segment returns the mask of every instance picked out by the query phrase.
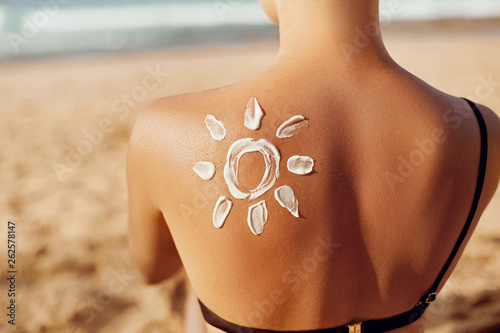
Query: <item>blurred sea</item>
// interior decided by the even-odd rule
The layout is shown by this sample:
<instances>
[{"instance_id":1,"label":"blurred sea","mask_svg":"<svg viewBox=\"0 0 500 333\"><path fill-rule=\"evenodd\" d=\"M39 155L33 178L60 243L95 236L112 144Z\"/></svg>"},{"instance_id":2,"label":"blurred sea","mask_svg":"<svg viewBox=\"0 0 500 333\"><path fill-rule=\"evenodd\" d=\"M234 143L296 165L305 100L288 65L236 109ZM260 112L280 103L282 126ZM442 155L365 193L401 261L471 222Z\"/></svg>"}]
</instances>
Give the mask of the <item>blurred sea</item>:
<instances>
[{"instance_id":1,"label":"blurred sea","mask_svg":"<svg viewBox=\"0 0 500 333\"><path fill-rule=\"evenodd\" d=\"M138 51L148 50L168 47L229 44L256 41L275 40L278 35L277 28L268 20L256 0L146 0L141 2L130 0L0 0L0 62L30 58L48 57L60 55ZM500 17L500 0L381 0L381 19L386 23L402 21L422 21L459 18L471 19Z\"/></svg>"}]
</instances>

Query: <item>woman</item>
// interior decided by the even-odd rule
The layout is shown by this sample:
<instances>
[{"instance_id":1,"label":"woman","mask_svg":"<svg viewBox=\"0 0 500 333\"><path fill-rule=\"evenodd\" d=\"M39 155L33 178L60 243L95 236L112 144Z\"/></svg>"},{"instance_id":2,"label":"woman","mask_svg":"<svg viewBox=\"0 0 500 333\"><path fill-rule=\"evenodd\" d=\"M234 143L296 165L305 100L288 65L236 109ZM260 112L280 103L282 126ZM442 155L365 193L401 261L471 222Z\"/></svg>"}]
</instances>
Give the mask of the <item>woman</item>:
<instances>
[{"instance_id":1,"label":"woman","mask_svg":"<svg viewBox=\"0 0 500 333\"><path fill-rule=\"evenodd\" d=\"M148 284L171 278L183 265L199 300L210 332L311 331L330 328L330 332L423 332L426 324L425 307L432 302L453 270L479 218L495 192L500 176L500 120L489 108L440 92L399 67L386 52L380 33L377 0L261 0L261 4L270 18L280 26L280 49L272 65L247 79L218 89L157 100L138 117L130 140L128 164L130 203L130 247L133 258ZM364 42L357 41L361 32Z\"/></svg>"}]
</instances>

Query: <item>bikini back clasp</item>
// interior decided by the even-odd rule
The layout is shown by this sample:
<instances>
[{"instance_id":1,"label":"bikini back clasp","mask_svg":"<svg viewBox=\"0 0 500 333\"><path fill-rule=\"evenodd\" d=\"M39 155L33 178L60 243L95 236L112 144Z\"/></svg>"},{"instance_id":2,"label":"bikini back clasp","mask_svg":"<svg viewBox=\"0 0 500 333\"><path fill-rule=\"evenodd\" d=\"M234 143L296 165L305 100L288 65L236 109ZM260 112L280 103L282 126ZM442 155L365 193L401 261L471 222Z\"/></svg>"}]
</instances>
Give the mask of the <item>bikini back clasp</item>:
<instances>
[{"instance_id":1,"label":"bikini back clasp","mask_svg":"<svg viewBox=\"0 0 500 333\"><path fill-rule=\"evenodd\" d=\"M349 329L348 333L362 333L362 322L360 322L350 325L346 325Z\"/></svg>"}]
</instances>

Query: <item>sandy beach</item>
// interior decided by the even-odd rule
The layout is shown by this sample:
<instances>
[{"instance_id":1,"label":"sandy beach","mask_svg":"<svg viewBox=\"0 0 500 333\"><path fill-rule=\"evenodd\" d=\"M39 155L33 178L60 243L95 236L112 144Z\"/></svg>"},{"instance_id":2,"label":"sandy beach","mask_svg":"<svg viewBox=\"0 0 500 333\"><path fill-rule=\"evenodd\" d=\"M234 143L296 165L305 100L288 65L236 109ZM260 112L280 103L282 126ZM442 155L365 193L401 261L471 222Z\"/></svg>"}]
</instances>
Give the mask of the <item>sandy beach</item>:
<instances>
[{"instance_id":1,"label":"sandy beach","mask_svg":"<svg viewBox=\"0 0 500 333\"><path fill-rule=\"evenodd\" d=\"M0 261L3 275L0 281L1 332L135 332L183 333L183 302L186 291L184 274L159 286L147 287L142 284L128 257L126 240L127 218L127 200L125 176L125 161L127 140L135 118L146 105L160 97L212 88L232 83L259 70L271 61L278 48L277 42L216 48L167 50L144 53L93 56L27 61L0 65L0 145ZM403 67L437 88L450 94L467 97L500 112L500 25L498 20L482 22L392 25L384 35L390 53ZM458 266L436 303L431 306L428 333L500 332L500 190L496 195L485 213ZM8 220L15 222L16 238L16 327L7 323L8 290L10 282L6 279Z\"/></svg>"}]
</instances>

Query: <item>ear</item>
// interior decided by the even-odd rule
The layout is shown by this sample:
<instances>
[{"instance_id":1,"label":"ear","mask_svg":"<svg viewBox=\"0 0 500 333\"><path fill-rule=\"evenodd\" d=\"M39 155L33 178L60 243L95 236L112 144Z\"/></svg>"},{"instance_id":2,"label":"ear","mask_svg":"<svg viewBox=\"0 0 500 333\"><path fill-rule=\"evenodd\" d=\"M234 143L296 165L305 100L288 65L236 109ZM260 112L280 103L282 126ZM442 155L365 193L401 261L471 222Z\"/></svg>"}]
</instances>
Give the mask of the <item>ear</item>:
<instances>
[{"instance_id":1,"label":"ear","mask_svg":"<svg viewBox=\"0 0 500 333\"><path fill-rule=\"evenodd\" d=\"M276 0L259 0L259 2L261 6L266 14L271 20L273 22L277 25L279 25L279 20L277 8Z\"/></svg>"}]
</instances>

